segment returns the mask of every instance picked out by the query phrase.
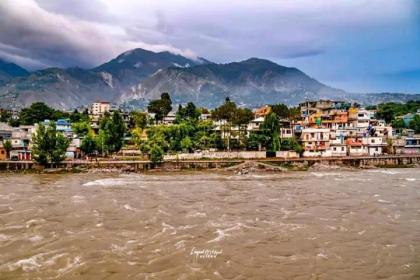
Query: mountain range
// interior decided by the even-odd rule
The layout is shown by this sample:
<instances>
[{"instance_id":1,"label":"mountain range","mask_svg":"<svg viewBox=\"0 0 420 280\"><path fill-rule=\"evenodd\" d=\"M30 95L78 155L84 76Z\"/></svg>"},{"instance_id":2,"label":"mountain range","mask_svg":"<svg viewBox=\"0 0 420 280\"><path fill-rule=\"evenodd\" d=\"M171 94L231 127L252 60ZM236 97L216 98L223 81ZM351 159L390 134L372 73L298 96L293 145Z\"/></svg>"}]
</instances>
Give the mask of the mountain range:
<instances>
[{"instance_id":1,"label":"mountain range","mask_svg":"<svg viewBox=\"0 0 420 280\"><path fill-rule=\"evenodd\" d=\"M183 104L191 101L198 105L213 108L223 103L227 96L241 106L254 107L265 104L282 103L292 106L309 99L337 99L369 104L392 101L420 100L420 94L415 95L399 93L357 94L330 87L310 77L296 68L282 66L268 60L256 58L224 64L217 64L203 58L189 58L168 52L153 52L142 49L135 49L123 53L110 61L92 69L72 68L65 69L51 68L30 72L15 64L0 60L0 107L11 108L25 107L36 101L42 101L53 107L60 109L69 109L86 106L95 101L100 100L117 103L129 109L145 106L151 100L158 98L162 92L169 92L174 104Z\"/></svg>"},{"instance_id":2,"label":"mountain range","mask_svg":"<svg viewBox=\"0 0 420 280\"><path fill-rule=\"evenodd\" d=\"M18 77L24 77L29 75L29 72L25 69L13 63L11 63L4 61L0 59L0 85L13 78Z\"/></svg>"}]
</instances>

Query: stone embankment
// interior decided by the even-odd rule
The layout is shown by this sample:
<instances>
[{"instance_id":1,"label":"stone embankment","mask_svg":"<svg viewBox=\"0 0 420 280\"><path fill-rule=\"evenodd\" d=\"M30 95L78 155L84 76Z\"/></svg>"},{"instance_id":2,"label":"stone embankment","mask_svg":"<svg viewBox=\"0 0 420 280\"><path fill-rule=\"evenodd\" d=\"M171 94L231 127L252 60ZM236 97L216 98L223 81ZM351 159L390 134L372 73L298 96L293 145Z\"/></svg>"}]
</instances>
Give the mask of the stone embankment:
<instances>
[{"instance_id":1,"label":"stone embankment","mask_svg":"<svg viewBox=\"0 0 420 280\"><path fill-rule=\"evenodd\" d=\"M220 170L225 170L240 173L263 171L306 170L310 169L313 170L329 168L363 168L392 167L416 167L420 166L420 154L414 155L392 155L376 157L362 157L306 158L280 159L282 158L246 159L210 160L168 160L158 165L154 165L149 161L108 160L104 161L66 161L47 169L41 167L31 161L0 161L0 171L16 172L21 171L38 172L42 171L47 172L145 172L151 170L167 171L182 170L209 170L213 169Z\"/></svg>"}]
</instances>

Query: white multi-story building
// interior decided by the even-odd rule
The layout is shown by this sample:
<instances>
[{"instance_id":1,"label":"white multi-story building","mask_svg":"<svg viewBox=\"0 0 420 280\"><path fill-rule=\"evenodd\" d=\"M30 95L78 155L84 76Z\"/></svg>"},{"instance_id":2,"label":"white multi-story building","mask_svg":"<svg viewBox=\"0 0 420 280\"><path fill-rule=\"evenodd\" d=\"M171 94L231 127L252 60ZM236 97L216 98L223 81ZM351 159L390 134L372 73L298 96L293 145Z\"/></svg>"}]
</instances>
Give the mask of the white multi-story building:
<instances>
[{"instance_id":1,"label":"white multi-story building","mask_svg":"<svg viewBox=\"0 0 420 280\"><path fill-rule=\"evenodd\" d=\"M311 128L307 128L302 130L301 139L300 138L304 151L304 156L310 157L319 156L330 156L329 152L330 140L330 129Z\"/></svg>"},{"instance_id":2,"label":"white multi-story building","mask_svg":"<svg viewBox=\"0 0 420 280\"><path fill-rule=\"evenodd\" d=\"M382 137L368 137L367 140L368 154L371 156L377 156L382 154L383 152L383 148L387 145L384 142Z\"/></svg>"},{"instance_id":3,"label":"white multi-story building","mask_svg":"<svg viewBox=\"0 0 420 280\"><path fill-rule=\"evenodd\" d=\"M259 130L261 125L264 121L264 117L258 117L248 123L247 127L247 131L257 131Z\"/></svg>"},{"instance_id":4,"label":"white multi-story building","mask_svg":"<svg viewBox=\"0 0 420 280\"><path fill-rule=\"evenodd\" d=\"M357 127L360 128L365 128L369 127L370 121L371 120L374 118L374 112L369 110L361 109L360 109L357 114Z\"/></svg>"},{"instance_id":5,"label":"white multi-story building","mask_svg":"<svg viewBox=\"0 0 420 280\"><path fill-rule=\"evenodd\" d=\"M110 102L107 102L101 101L99 102L95 102L91 104L90 109L90 113L93 115L101 115L105 113L110 111L111 110L111 106Z\"/></svg>"},{"instance_id":6,"label":"white multi-story building","mask_svg":"<svg viewBox=\"0 0 420 280\"><path fill-rule=\"evenodd\" d=\"M280 138L293 138L294 136L293 129L290 127L286 128L280 128Z\"/></svg>"}]
</instances>

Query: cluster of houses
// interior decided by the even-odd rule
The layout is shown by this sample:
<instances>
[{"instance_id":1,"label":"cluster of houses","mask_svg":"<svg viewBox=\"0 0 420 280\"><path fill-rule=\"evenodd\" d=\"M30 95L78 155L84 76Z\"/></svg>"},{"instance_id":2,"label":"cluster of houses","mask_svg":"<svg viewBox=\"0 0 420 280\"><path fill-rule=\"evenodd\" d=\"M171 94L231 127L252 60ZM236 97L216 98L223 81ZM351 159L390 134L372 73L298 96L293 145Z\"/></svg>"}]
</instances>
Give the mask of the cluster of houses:
<instances>
[{"instance_id":1,"label":"cluster of houses","mask_svg":"<svg viewBox=\"0 0 420 280\"><path fill-rule=\"evenodd\" d=\"M413 130L405 129L402 133L397 134L390 125L381 120L375 118L375 111L369 110L340 101L323 100L303 102L299 106L301 113L301 119L295 127L300 133L300 137L304 151L303 156L378 156L384 154L415 154L420 153L420 135L415 135Z\"/></svg>"},{"instance_id":2,"label":"cluster of houses","mask_svg":"<svg viewBox=\"0 0 420 280\"><path fill-rule=\"evenodd\" d=\"M0 160L5 160L9 159L14 160L32 160L31 153L32 139L37 130L38 124L30 125L21 125L17 127L13 127L5 123L0 122ZM66 158L70 159L81 158L82 154L80 148L82 140L78 135L73 132L71 122L67 119L59 119L55 122L56 130L64 135L70 140L70 144L66 152ZM99 102L92 103L89 108L89 114L93 131L97 132L99 129L99 118L106 112L111 112L114 110L119 110L119 107L113 105L109 102L97 101ZM15 110L9 110L7 113L11 114L14 119L17 119L19 112ZM125 111L122 115L126 123L129 124L129 113ZM10 141L12 147L10 151L7 151L4 144L6 141ZM48 120L44 120L43 124L47 126L52 121Z\"/></svg>"},{"instance_id":3,"label":"cluster of houses","mask_svg":"<svg viewBox=\"0 0 420 280\"><path fill-rule=\"evenodd\" d=\"M300 118L292 120L286 119L280 120L281 126L279 133L280 138L294 138L299 141L303 149L302 157L332 157L355 156L379 156L385 154L411 154L420 153L420 135L415 135L413 131L407 130L397 135L392 127L384 121L375 118L375 111L368 110L342 101L319 100L317 101L309 101L299 104L300 112ZM12 127L5 123L0 123L0 160L10 159L15 160L30 160L32 138L37 128L37 124L33 125L22 125L18 127ZM248 134L259 130L265 118L271 111L271 106L264 106L254 111L255 118L245 126L231 126L226 130L227 121L214 121L214 129L221 133L222 138L234 138L244 131ZM55 122L58 131L62 133L71 140L69 147L66 154L67 158L81 158L80 145L82 139L72 131L71 123L65 119L60 119ZM108 102L94 102L89 108L92 129L97 132L100 117L106 112L111 112L119 109ZM170 125L174 123L176 112L171 112L161 122L166 125ZM124 111L123 116L125 123L130 124L130 114ZM3 144L7 140L11 142L11 150L7 152ZM199 117L204 120L211 119L211 115L207 113ZM50 121L45 119L44 124L48 125Z\"/></svg>"},{"instance_id":4,"label":"cluster of houses","mask_svg":"<svg viewBox=\"0 0 420 280\"><path fill-rule=\"evenodd\" d=\"M301 116L301 120L297 122L295 129L300 134L300 138L304 151L303 156L324 156L328 157L341 156L377 156L386 153L392 154L392 141L394 137L393 129L383 121L375 118L375 112L354 106L345 102L340 101L320 100L318 101L309 101L300 104Z\"/></svg>"},{"instance_id":5,"label":"cluster of houses","mask_svg":"<svg viewBox=\"0 0 420 280\"><path fill-rule=\"evenodd\" d=\"M355 156L379 156L385 154L420 154L420 135L415 135L413 130L408 129L404 129L403 133L397 134L390 125L383 120L376 119L375 115L375 111L361 108L356 104L351 104L343 101L321 100L315 101L307 101L299 104L300 112L300 118L292 120L286 119L280 120L281 126L279 134L281 138L294 138L299 141L304 151L302 157L332 157ZM256 118L247 125L247 132L258 131L261 125L264 121L264 117L271 112L270 106L264 106L254 111ZM239 127L231 127L227 136L223 134L224 121L217 121L215 130L222 130L222 136L231 137L233 131L242 129ZM413 117L414 113L409 115L400 117L404 118Z\"/></svg>"}]
</instances>

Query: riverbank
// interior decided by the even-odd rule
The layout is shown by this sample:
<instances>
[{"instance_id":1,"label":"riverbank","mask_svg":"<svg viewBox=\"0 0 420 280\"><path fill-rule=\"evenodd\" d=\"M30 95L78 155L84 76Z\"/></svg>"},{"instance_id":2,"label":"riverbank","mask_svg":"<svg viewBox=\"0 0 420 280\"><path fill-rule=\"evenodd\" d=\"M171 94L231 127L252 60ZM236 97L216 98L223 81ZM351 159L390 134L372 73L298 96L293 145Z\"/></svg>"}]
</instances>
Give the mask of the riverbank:
<instances>
[{"instance_id":1,"label":"riverbank","mask_svg":"<svg viewBox=\"0 0 420 280\"><path fill-rule=\"evenodd\" d=\"M102 172L123 173L133 173L188 170L223 170L236 172L245 172L264 171L279 172L290 170L312 170L330 168L359 168L363 169L370 168L389 168L416 167L420 166L420 154L414 155L392 155L376 157L345 157L323 158L300 158L286 159L276 158L254 159L249 160L241 159L215 160L174 160L166 161L158 165L154 165L149 161L107 160L95 161L65 161L56 165L52 168L44 168L31 161L0 161L0 172L22 172L51 173L70 172L74 173L83 172L89 172L98 173Z\"/></svg>"}]
</instances>

